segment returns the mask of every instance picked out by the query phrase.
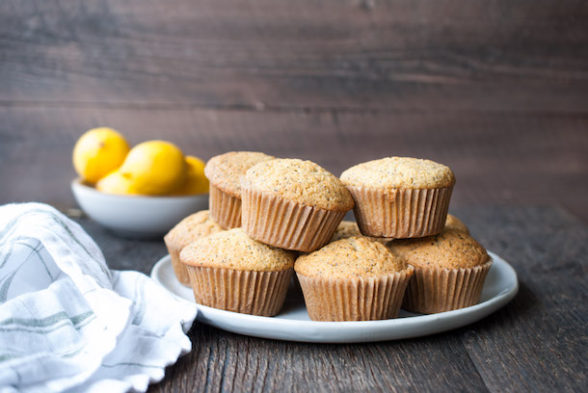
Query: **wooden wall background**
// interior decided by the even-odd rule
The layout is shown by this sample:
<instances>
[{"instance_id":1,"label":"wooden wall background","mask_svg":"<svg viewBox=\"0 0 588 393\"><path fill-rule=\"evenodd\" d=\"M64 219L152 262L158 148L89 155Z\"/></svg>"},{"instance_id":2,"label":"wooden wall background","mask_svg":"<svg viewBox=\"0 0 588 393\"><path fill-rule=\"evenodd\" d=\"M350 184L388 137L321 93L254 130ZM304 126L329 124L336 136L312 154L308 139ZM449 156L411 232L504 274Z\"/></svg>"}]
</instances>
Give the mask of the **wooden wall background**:
<instances>
[{"instance_id":1,"label":"wooden wall background","mask_svg":"<svg viewBox=\"0 0 588 393\"><path fill-rule=\"evenodd\" d=\"M38 200L62 206L75 205L67 184L74 176L69 157L74 142L85 129L108 124L126 134L133 143L159 137L178 143L185 151L205 158L232 149L262 150L280 156L297 156L312 159L336 173L360 161L390 155L410 155L438 160L451 166L458 177L453 206L489 204L535 205L560 204L587 220L588 169L588 2L568 0L371 0L359 1L337 0L201 0L3 0L0 5L0 202Z\"/></svg>"}]
</instances>

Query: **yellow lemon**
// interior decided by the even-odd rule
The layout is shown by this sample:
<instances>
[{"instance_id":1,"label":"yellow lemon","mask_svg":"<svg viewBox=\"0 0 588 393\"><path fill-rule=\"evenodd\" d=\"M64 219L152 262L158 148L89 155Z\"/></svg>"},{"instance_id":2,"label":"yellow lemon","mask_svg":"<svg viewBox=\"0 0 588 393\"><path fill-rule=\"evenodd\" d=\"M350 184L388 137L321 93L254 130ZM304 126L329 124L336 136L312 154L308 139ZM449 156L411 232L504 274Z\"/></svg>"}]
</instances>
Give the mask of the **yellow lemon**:
<instances>
[{"instance_id":1,"label":"yellow lemon","mask_svg":"<svg viewBox=\"0 0 588 393\"><path fill-rule=\"evenodd\" d=\"M76 171L81 178L86 181L93 184L121 165L129 151L129 147L124 137L116 131L110 128L104 127L89 130L80 137L76 143L73 150L73 164Z\"/></svg>"},{"instance_id":2,"label":"yellow lemon","mask_svg":"<svg viewBox=\"0 0 588 393\"><path fill-rule=\"evenodd\" d=\"M96 189L102 192L113 194L119 194L123 195L128 194L133 194L135 193L132 182L126 177L122 175L120 171L116 170L109 174L98 181L96 185Z\"/></svg>"},{"instance_id":3,"label":"yellow lemon","mask_svg":"<svg viewBox=\"0 0 588 393\"><path fill-rule=\"evenodd\" d=\"M167 194L179 188L185 181L187 172L186 165L182 151L172 143L156 140L141 143L131 149L119 170L122 176L130 181L134 193L146 195L162 195Z\"/></svg>"},{"instance_id":4,"label":"yellow lemon","mask_svg":"<svg viewBox=\"0 0 588 393\"><path fill-rule=\"evenodd\" d=\"M186 156L185 160L187 167L187 175L185 183L176 192L178 195L187 195L207 193L209 190L209 182L204 173L204 169L205 163L199 158L192 156Z\"/></svg>"}]
</instances>

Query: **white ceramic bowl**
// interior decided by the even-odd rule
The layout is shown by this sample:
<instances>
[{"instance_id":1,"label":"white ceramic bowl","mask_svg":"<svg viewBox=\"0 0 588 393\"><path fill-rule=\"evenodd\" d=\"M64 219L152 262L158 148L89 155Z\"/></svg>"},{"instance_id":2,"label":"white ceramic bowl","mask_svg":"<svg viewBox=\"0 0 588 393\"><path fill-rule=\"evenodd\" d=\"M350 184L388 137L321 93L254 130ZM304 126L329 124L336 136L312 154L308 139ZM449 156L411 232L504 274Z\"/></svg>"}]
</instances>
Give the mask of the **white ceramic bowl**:
<instances>
[{"instance_id":1,"label":"white ceramic bowl","mask_svg":"<svg viewBox=\"0 0 588 393\"><path fill-rule=\"evenodd\" d=\"M71 182L72 191L79 205L88 216L105 227L127 237L144 238L152 238L162 236L183 218L199 210L208 209L208 194L185 196L128 196L107 194L99 191L92 187L83 184L77 179Z\"/></svg>"}]
</instances>

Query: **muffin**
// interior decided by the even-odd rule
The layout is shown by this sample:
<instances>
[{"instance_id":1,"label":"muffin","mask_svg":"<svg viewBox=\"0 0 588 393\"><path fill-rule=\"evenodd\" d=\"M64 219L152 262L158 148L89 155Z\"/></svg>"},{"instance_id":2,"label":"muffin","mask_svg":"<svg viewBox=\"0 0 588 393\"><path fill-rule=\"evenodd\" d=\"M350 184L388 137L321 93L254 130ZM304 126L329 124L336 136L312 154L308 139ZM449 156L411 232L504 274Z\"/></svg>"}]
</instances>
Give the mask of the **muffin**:
<instances>
[{"instance_id":1,"label":"muffin","mask_svg":"<svg viewBox=\"0 0 588 393\"><path fill-rule=\"evenodd\" d=\"M257 242L246 235L240 227L226 231L219 232L197 240L183 249L180 254L180 261L187 266L196 301L199 304L235 312L264 316L272 316L277 314L283 305L290 280L293 273L294 255L286 251Z\"/></svg>"},{"instance_id":2,"label":"muffin","mask_svg":"<svg viewBox=\"0 0 588 393\"><path fill-rule=\"evenodd\" d=\"M332 236L329 242L335 242L335 241L355 236L362 236L362 235L356 222L350 221L344 221L346 220L340 222Z\"/></svg>"},{"instance_id":3,"label":"muffin","mask_svg":"<svg viewBox=\"0 0 588 393\"><path fill-rule=\"evenodd\" d=\"M223 228L228 229L241 226L241 190L240 179L250 167L260 162L273 159L274 157L258 152L229 152L224 154L213 157L208 161L204 169L205 175L209 179L210 183L209 208L211 217Z\"/></svg>"},{"instance_id":4,"label":"muffin","mask_svg":"<svg viewBox=\"0 0 588 393\"><path fill-rule=\"evenodd\" d=\"M242 227L248 235L257 240L276 247L305 252L316 250L329 241L338 225L347 211L353 208L353 200L350 193L339 179L313 162L296 159L276 159L259 163L249 169L242 178Z\"/></svg>"},{"instance_id":5,"label":"muffin","mask_svg":"<svg viewBox=\"0 0 588 393\"><path fill-rule=\"evenodd\" d=\"M358 226L356 222L344 220L340 222L335 231L332 237L329 242L333 242L338 240L355 236L363 236L360 231ZM378 238L370 237L370 239L386 244L390 239L386 238Z\"/></svg>"},{"instance_id":6,"label":"muffin","mask_svg":"<svg viewBox=\"0 0 588 393\"><path fill-rule=\"evenodd\" d=\"M389 243L390 250L415 268L415 274L408 286L403 304L403 308L409 311L426 314L448 311L470 306L478 303L486 276L491 266L491 260L485 249L474 239L466 233L452 229L446 229L441 234L431 237L419 239L395 240Z\"/></svg>"},{"instance_id":7,"label":"muffin","mask_svg":"<svg viewBox=\"0 0 588 393\"><path fill-rule=\"evenodd\" d=\"M401 258L393 254L383 244L365 237L358 236L339 240L329 244L317 251L299 257L296 261L294 268L301 285L307 309L311 319L321 321L355 321L389 319L397 316L406 288L414 269Z\"/></svg>"},{"instance_id":8,"label":"muffin","mask_svg":"<svg viewBox=\"0 0 588 393\"><path fill-rule=\"evenodd\" d=\"M413 238L438 234L444 227L451 195L456 180L450 167L428 160L404 157L390 157L358 164L342 172L341 179L353 195L355 202L354 212L362 233L367 236L397 238Z\"/></svg>"},{"instance_id":9,"label":"muffin","mask_svg":"<svg viewBox=\"0 0 588 393\"><path fill-rule=\"evenodd\" d=\"M451 214L447 214L447 218L445 224L444 230L451 229L463 232L469 235L469 230L465 224L458 218L455 216Z\"/></svg>"},{"instance_id":10,"label":"muffin","mask_svg":"<svg viewBox=\"0 0 588 393\"><path fill-rule=\"evenodd\" d=\"M190 243L200 238L223 230L220 226L211 219L208 210L202 210L185 218L181 221L164 236L164 241L170 255L173 269L178 281L184 285L189 286L190 282L186 267L180 262L179 255L181 250Z\"/></svg>"}]
</instances>

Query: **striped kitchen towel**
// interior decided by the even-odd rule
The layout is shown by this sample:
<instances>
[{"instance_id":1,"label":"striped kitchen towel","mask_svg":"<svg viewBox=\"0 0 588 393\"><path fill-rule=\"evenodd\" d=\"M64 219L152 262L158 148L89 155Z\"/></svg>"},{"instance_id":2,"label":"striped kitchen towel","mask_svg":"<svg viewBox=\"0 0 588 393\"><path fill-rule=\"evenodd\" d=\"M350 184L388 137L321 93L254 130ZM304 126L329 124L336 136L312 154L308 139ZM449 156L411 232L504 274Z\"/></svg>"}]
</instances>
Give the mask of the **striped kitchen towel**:
<instances>
[{"instance_id":1,"label":"striped kitchen towel","mask_svg":"<svg viewBox=\"0 0 588 393\"><path fill-rule=\"evenodd\" d=\"M0 392L108 392L145 391L150 383L163 379L165 367L175 362L179 356L192 350L190 340L185 334L192 324L196 314L195 304L176 298L143 274L132 271L110 271L99 248L83 229L50 206L36 203L0 205Z\"/></svg>"}]
</instances>

